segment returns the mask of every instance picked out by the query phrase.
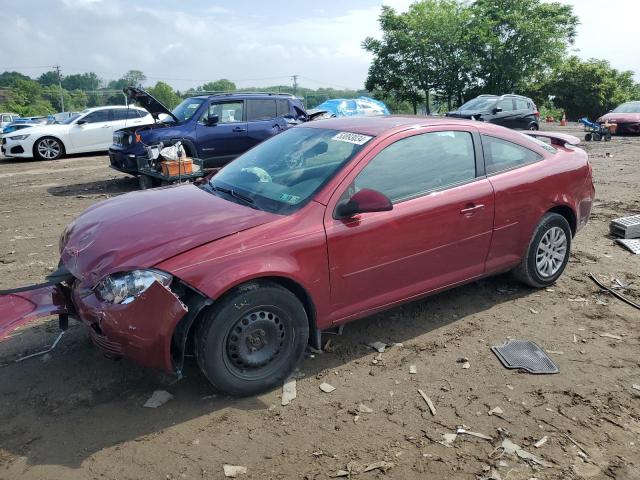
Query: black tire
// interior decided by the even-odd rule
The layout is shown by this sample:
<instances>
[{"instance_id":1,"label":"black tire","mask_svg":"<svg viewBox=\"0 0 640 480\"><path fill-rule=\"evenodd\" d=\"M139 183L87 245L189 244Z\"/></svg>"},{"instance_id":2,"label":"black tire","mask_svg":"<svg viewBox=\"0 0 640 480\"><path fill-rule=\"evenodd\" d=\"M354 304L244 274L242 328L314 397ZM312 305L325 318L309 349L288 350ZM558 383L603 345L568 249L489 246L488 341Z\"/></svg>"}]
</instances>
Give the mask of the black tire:
<instances>
[{"instance_id":1,"label":"black tire","mask_svg":"<svg viewBox=\"0 0 640 480\"><path fill-rule=\"evenodd\" d=\"M235 289L204 311L195 331L195 355L199 366L206 377L217 389L234 396L248 396L269 390L283 382L292 372L304 353L308 340L309 332L308 319L304 307L292 292L273 282L250 282Z\"/></svg>"},{"instance_id":2,"label":"black tire","mask_svg":"<svg viewBox=\"0 0 640 480\"><path fill-rule=\"evenodd\" d=\"M39 139L34 143L33 152L34 157L43 161L56 160L64 156L65 150L63 143L57 138L49 136L46 136Z\"/></svg>"},{"instance_id":3,"label":"black tire","mask_svg":"<svg viewBox=\"0 0 640 480\"><path fill-rule=\"evenodd\" d=\"M146 175L142 174L138 176L139 187L141 190L145 190L154 187L154 183L152 178Z\"/></svg>"},{"instance_id":4,"label":"black tire","mask_svg":"<svg viewBox=\"0 0 640 480\"><path fill-rule=\"evenodd\" d=\"M537 123L533 122L528 126L528 130L535 131L539 130L539 127Z\"/></svg>"},{"instance_id":5,"label":"black tire","mask_svg":"<svg viewBox=\"0 0 640 480\"><path fill-rule=\"evenodd\" d=\"M609 132L607 132L604 137L604 140L608 142L609 140L610 142L612 138L612 134Z\"/></svg>"},{"instance_id":6,"label":"black tire","mask_svg":"<svg viewBox=\"0 0 640 480\"><path fill-rule=\"evenodd\" d=\"M596 141L600 141L602 138L601 134L596 132L596 133L593 134L593 140Z\"/></svg>"},{"instance_id":7,"label":"black tire","mask_svg":"<svg viewBox=\"0 0 640 480\"><path fill-rule=\"evenodd\" d=\"M543 288L553 284L562 275L570 256L570 252L572 236L570 225L562 215L555 213L547 213L543 217L534 231L532 238L520 263L513 272L517 279L530 286L537 288ZM543 238L546 242L555 237L556 233L559 237L556 247L543 242ZM559 246L564 239L564 250Z\"/></svg>"},{"instance_id":8,"label":"black tire","mask_svg":"<svg viewBox=\"0 0 640 480\"><path fill-rule=\"evenodd\" d=\"M584 140L588 142L592 140L592 134L590 133L586 133L584 138L586 139Z\"/></svg>"}]
</instances>

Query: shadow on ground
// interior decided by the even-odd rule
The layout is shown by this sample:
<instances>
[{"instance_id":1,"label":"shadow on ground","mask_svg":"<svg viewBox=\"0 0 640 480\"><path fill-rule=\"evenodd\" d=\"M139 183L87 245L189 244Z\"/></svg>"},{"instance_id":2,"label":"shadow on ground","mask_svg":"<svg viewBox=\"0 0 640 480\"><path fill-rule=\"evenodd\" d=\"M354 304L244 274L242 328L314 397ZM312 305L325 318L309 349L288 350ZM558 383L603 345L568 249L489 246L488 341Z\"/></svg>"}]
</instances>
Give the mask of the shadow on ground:
<instances>
[{"instance_id":1,"label":"shadow on ground","mask_svg":"<svg viewBox=\"0 0 640 480\"><path fill-rule=\"evenodd\" d=\"M73 184L61 186L51 187L46 190L53 196L76 196L81 195L110 194L119 194L133 191L138 189L138 180L133 177L124 177L112 179Z\"/></svg>"},{"instance_id":2,"label":"shadow on ground","mask_svg":"<svg viewBox=\"0 0 640 480\"><path fill-rule=\"evenodd\" d=\"M187 362L184 378L175 383L169 378L123 361L110 361L91 345L83 326L76 324L49 358L34 358L21 363L12 363L0 369L0 398L3 421L0 425L0 449L25 457L30 465L61 465L76 468L97 451L125 442L151 436L180 423L230 407L242 410L267 409L274 394L240 399L218 395L199 372L192 358ZM388 343L406 342L504 302L510 302L531 292L507 276L500 276L461 287L347 324L341 336L323 334L323 340L332 339L333 352L305 358L299 368L305 377L311 377L326 369L332 369L373 353L367 344L376 341ZM55 338L57 324L53 321L24 331L3 343L0 364L9 362L28 347L33 351L35 338ZM157 410L141 407L155 389L167 389L176 397ZM469 334L484 327L475 320L465 323L462 333L458 328L455 335ZM437 345L427 335L425 344L416 346L422 350L437 349Z\"/></svg>"}]
</instances>

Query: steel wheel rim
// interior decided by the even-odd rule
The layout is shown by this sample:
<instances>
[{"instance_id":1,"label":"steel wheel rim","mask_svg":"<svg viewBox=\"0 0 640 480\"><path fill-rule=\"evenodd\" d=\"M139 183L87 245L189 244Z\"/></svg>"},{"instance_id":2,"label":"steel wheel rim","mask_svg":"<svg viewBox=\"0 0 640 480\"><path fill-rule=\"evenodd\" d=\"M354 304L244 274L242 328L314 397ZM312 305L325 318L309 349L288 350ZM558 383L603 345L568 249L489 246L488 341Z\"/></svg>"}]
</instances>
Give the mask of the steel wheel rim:
<instances>
[{"instance_id":1,"label":"steel wheel rim","mask_svg":"<svg viewBox=\"0 0 640 480\"><path fill-rule=\"evenodd\" d=\"M38 151L40 155L44 158L48 159L52 159L56 157L60 154L60 147L59 143L55 140L51 139L43 139L38 144Z\"/></svg>"},{"instance_id":2,"label":"steel wheel rim","mask_svg":"<svg viewBox=\"0 0 640 480\"><path fill-rule=\"evenodd\" d=\"M292 333L286 326L278 309L270 307L261 307L245 314L236 321L230 329L226 337L224 346L225 352L225 362L230 369L237 377L247 380L255 380L266 376L279 369L279 361L284 357L283 353L293 337Z\"/></svg>"},{"instance_id":3,"label":"steel wheel rim","mask_svg":"<svg viewBox=\"0 0 640 480\"><path fill-rule=\"evenodd\" d=\"M560 269L564 263L568 250L568 242L566 234L562 228L558 227L553 227L545 232L540 241L536 253L536 268L539 275L544 278L548 278L554 276Z\"/></svg>"}]
</instances>

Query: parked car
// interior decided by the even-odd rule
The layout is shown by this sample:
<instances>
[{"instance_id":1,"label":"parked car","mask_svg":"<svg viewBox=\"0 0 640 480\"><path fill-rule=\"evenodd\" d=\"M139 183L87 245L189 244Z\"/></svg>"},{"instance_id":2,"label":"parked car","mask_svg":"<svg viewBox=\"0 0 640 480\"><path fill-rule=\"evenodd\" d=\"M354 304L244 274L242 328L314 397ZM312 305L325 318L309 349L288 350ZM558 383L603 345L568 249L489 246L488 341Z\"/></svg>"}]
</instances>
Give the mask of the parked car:
<instances>
[{"instance_id":1,"label":"parked car","mask_svg":"<svg viewBox=\"0 0 640 480\"><path fill-rule=\"evenodd\" d=\"M539 130L539 119L540 115L534 102L530 99L523 96L511 94L501 95L481 95L467 102L456 110L446 113L447 117L472 119L492 123L506 127L516 129Z\"/></svg>"},{"instance_id":2,"label":"parked car","mask_svg":"<svg viewBox=\"0 0 640 480\"><path fill-rule=\"evenodd\" d=\"M4 127L20 118L21 117L17 114L13 113L0 113L0 129L4 128Z\"/></svg>"},{"instance_id":3,"label":"parked car","mask_svg":"<svg viewBox=\"0 0 640 480\"><path fill-rule=\"evenodd\" d=\"M51 284L19 289L14 294L0 296L0 338L19 325L46 314L72 315L85 323L96 344L111 354L172 373L182 372L184 356L193 353L205 376L219 389L234 395L249 395L274 387L290 375L309 341L319 349L321 331L424 296L511 269L526 284L539 289L553 284L565 270L574 236L587 222L595 195L587 153L576 147L578 138L556 132L531 132L527 135L483 122L408 117L363 117L322 120L298 125L254 147L201 185L186 184L126 194L93 205L68 226L60 239L60 269L50 277ZM529 135L547 138L548 144Z\"/></svg>"},{"instance_id":4,"label":"parked car","mask_svg":"<svg viewBox=\"0 0 640 480\"><path fill-rule=\"evenodd\" d=\"M38 123L34 123L20 122L16 121L8 124L8 125L1 129L0 134L4 135L20 130L27 128L32 128L30 127L41 125Z\"/></svg>"},{"instance_id":5,"label":"parked car","mask_svg":"<svg viewBox=\"0 0 640 480\"><path fill-rule=\"evenodd\" d=\"M598 118L597 123L613 123L617 124L616 133L640 133L640 101L631 101L620 105L610 112Z\"/></svg>"},{"instance_id":6,"label":"parked car","mask_svg":"<svg viewBox=\"0 0 640 480\"><path fill-rule=\"evenodd\" d=\"M327 100L316 107L307 113L324 112L322 116L324 118L347 116L370 116L389 115L390 113L386 105L382 102L369 97L362 96L354 99L331 99Z\"/></svg>"},{"instance_id":7,"label":"parked car","mask_svg":"<svg viewBox=\"0 0 640 480\"><path fill-rule=\"evenodd\" d=\"M80 114L80 112L61 112L54 114L48 116L50 123L60 123L72 117Z\"/></svg>"},{"instance_id":8,"label":"parked car","mask_svg":"<svg viewBox=\"0 0 640 480\"><path fill-rule=\"evenodd\" d=\"M47 124L24 129L15 135L3 135L1 152L8 157L30 158L34 157L40 160L55 160L66 154L100 151L107 151L111 143L114 131L129 125L141 126L153 123L153 118L144 110L136 107L118 106L106 106L87 109L75 116L69 118L58 124Z\"/></svg>"},{"instance_id":9,"label":"parked car","mask_svg":"<svg viewBox=\"0 0 640 480\"><path fill-rule=\"evenodd\" d=\"M144 90L128 86L124 91L132 102L139 102L158 122L144 127L133 126L117 131L113 137L113 144L109 150L111 168L134 175L138 175L138 157L147 158L145 146L162 143L166 146L181 140L187 156L202 159L205 168L221 167L255 145L289 127L290 123L308 120L300 99L288 94L242 92L199 96L187 98L171 111Z\"/></svg>"}]
</instances>

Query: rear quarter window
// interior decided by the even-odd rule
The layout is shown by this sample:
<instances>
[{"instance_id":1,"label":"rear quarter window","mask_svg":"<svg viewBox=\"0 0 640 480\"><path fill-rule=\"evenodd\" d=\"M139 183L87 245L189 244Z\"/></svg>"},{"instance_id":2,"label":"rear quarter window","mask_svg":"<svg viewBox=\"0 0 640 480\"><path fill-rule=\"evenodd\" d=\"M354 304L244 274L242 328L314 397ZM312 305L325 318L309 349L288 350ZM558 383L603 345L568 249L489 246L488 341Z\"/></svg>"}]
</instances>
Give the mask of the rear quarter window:
<instances>
[{"instance_id":1,"label":"rear quarter window","mask_svg":"<svg viewBox=\"0 0 640 480\"><path fill-rule=\"evenodd\" d=\"M483 135L482 140L485 162L486 173L489 175L524 166L541 160L543 156L527 148L512 142L494 137Z\"/></svg>"},{"instance_id":2,"label":"rear quarter window","mask_svg":"<svg viewBox=\"0 0 640 480\"><path fill-rule=\"evenodd\" d=\"M248 121L256 121L269 120L277 116L276 99L249 99L247 102L247 117Z\"/></svg>"}]
</instances>

